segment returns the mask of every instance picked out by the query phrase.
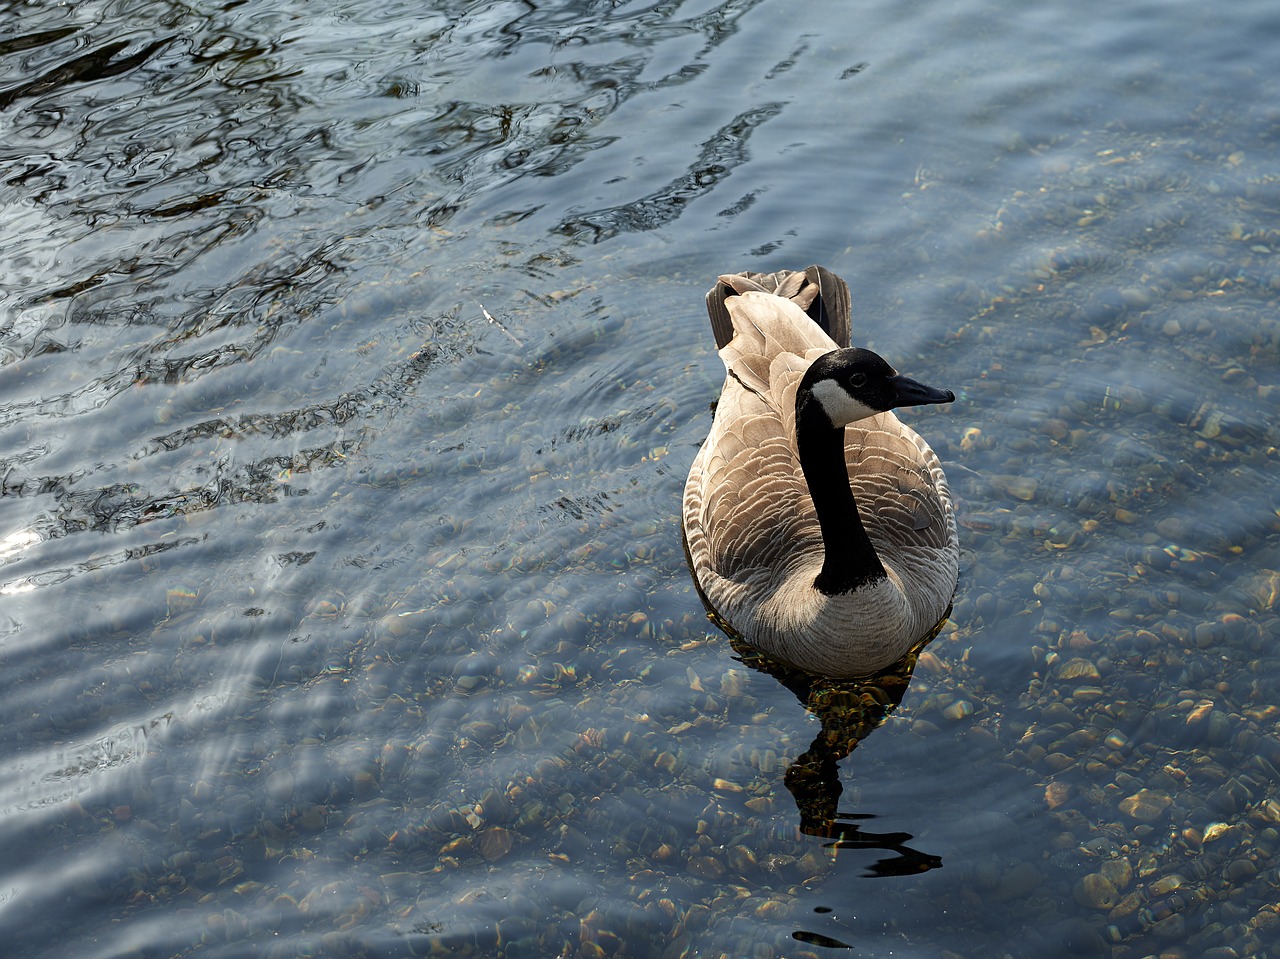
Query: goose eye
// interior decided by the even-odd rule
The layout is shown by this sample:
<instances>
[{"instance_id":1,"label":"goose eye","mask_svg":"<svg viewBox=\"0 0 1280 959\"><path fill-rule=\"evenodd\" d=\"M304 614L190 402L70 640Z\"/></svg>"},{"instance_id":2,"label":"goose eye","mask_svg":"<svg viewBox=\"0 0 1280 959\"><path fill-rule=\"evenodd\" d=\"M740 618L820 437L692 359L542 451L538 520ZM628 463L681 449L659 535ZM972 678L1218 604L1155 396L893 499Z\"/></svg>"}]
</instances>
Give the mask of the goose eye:
<instances>
[{"instance_id":1,"label":"goose eye","mask_svg":"<svg viewBox=\"0 0 1280 959\"><path fill-rule=\"evenodd\" d=\"M867 377L864 373L858 372L850 375L848 380L850 387L859 388L865 386Z\"/></svg>"}]
</instances>

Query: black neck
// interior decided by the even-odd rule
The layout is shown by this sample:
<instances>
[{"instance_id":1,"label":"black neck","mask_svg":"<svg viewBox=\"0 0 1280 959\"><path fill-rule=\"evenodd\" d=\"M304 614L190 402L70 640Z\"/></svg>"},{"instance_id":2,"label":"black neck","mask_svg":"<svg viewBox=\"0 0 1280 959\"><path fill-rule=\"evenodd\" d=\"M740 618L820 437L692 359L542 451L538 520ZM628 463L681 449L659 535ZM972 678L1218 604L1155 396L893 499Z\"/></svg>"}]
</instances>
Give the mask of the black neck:
<instances>
[{"instance_id":1,"label":"black neck","mask_svg":"<svg viewBox=\"0 0 1280 959\"><path fill-rule=\"evenodd\" d=\"M884 578L886 573L862 523L848 478L845 456L845 427L833 427L818 403L806 395L797 397L797 442L800 462L820 524L824 547L824 564L814 584L823 594L832 595L851 591Z\"/></svg>"}]
</instances>

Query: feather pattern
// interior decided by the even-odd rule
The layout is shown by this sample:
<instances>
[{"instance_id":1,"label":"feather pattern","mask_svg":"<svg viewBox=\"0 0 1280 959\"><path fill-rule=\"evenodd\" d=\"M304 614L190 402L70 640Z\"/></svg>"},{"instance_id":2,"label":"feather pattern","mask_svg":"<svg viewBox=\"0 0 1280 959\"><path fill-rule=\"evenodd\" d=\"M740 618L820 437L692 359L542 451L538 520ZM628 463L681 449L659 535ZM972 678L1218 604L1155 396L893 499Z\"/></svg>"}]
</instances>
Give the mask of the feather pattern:
<instances>
[{"instance_id":1,"label":"feather pattern","mask_svg":"<svg viewBox=\"0 0 1280 959\"><path fill-rule=\"evenodd\" d=\"M686 547L697 586L707 606L746 641L768 655L811 672L840 677L867 675L893 663L934 630L949 608L957 580L958 554L954 508L940 462L925 441L888 410L844 426L844 455L847 477L866 536L884 568L884 576L850 591L827 595L815 586L827 551L815 503L801 466L797 437L797 393L813 361L849 344L849 296L845 283L819 267L808 271L724 276L706 297L727 374L710 433L693 463L684 491L683 514ZM733 334L719 344L727 322ZM834 341L827 328L846 339Z\"/></svg>"}]
</instances>

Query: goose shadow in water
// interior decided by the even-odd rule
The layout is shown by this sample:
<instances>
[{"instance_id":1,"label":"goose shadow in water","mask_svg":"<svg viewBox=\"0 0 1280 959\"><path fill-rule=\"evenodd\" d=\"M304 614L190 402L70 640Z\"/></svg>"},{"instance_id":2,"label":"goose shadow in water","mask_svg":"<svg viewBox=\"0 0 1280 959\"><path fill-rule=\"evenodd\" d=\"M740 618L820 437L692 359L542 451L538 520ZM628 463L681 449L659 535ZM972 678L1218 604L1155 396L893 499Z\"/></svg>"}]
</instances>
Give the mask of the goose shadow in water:
<instances>
[{"instance_id":1,"label":"goose shadow in water","mask_svg":"<svg viewBox=\"0 0 1280 959\"><path fill-rule=\"evenodd\" d=\"M835 849L881 850L891 854L868 867L868 877L910 876L943 866L941 858L906 846L912 835L904 832L877 833L863 827L875 814L840 812L839 803L842 792L838 763L875 729L882 725L899 705L907 689L923 642L888 669L870 678L858 680L834 680L808 673L780 664L729 635L737 659L750 668L768 674L792 692L807 711L819 719L822 727L806 752L794 760L785 773L784 782L796 802L802 833L828 840L823 847Z\"/></svg>"}]
</instances>

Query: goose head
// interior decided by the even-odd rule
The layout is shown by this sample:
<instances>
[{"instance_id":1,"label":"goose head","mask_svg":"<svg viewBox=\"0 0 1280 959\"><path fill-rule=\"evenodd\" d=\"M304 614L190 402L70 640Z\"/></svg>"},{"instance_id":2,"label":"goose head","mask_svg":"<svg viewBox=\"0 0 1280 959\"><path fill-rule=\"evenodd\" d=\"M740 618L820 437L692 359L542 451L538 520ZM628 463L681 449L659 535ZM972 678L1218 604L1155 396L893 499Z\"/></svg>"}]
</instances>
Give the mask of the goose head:
<instances>
[{"instance_id":1,"label":"goose head","mask_svg":"<svg viewBox=\"0 0 1280 959\"><path fill-rule=\"evenodd\" d=\"M934 388L902 375L877 353L864 348L844 348L829 352L813 362L803 378L796 395L798 420L811 422L818 415L834 429L896 408L954 402L955 396L951 391Z\"/></svg>"}]
</instances>

